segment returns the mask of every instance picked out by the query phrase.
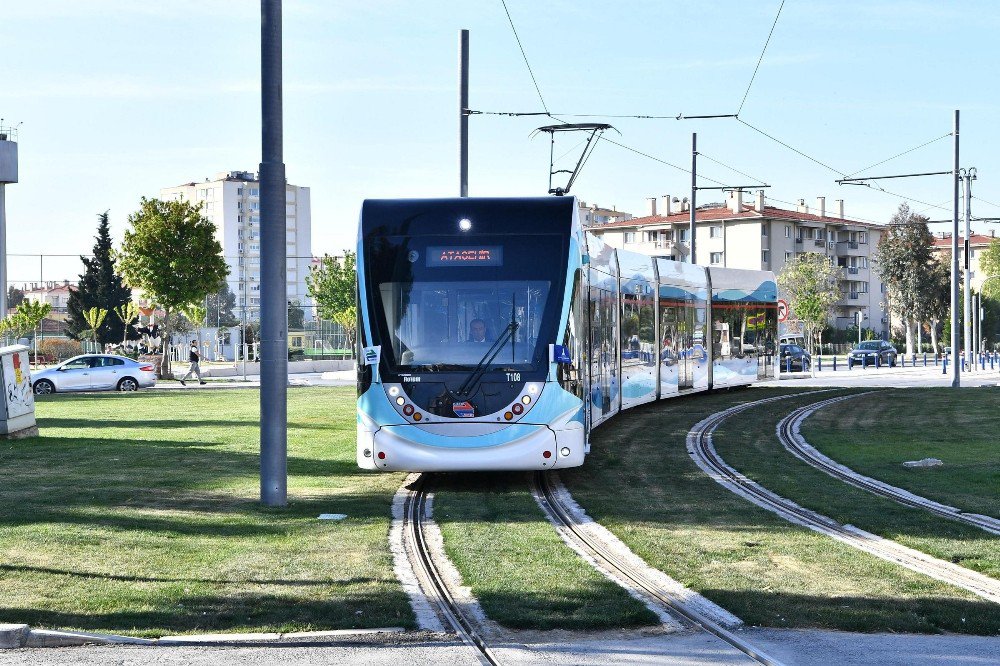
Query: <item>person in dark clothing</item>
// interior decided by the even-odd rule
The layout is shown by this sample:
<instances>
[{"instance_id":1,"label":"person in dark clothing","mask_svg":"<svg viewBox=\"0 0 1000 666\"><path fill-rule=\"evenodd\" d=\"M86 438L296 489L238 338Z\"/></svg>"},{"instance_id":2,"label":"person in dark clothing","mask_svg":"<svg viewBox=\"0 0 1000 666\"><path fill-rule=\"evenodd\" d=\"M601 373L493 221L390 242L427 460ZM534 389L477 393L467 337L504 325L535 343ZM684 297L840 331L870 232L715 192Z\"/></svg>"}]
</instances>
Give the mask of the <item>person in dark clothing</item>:
<instances>
[{"instance_id":1,"label":"person in dark clothing","mask_svg":"<svg viewBox=\"0 0 1000 666\"><path fill-rule=\"evenodd\" d=\"M190 366L188 372L181 378L180 383L184 386L186 386L186 381L192 374L198 377L199 383L203 385L206 384L202 377L200 370L200 355L198 351L197 340L192 340L189 353L189 358Z\"/></svg>"}]
</instances>

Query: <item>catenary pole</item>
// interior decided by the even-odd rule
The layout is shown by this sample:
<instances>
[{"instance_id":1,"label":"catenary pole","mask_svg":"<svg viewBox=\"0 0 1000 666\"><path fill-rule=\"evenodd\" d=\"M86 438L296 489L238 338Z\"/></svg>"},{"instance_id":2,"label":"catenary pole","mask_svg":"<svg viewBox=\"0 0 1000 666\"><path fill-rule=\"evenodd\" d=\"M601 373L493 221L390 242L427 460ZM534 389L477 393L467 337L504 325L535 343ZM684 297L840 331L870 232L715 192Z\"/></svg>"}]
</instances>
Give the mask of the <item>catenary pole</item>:
<instances>
[{"instance_id":1,"label":"catenary pole","mask_svg":"<svg viewBox=\"0 0 1000 666\"><path fill-rule=\"evenodd\" d=\"M697 163L697 133L692 133L692 157L691 180L690 211L689 223L690 259L690 263L696 263L696 258L695 231L696 223Z\"/></svg>"},{"instance_id":2,"label":"catenary pole","mask_svg":"<svg viewBox=\"0 0 1000 666\"><path fill-rule=\"evenodd\" d=\"M261 377L260 400L261 432L261 502L268 506L283 506L287 503L287 324L285 228L285 166L283 162L282 71L282 0L261 0L262 161L259 166L261 214Z\"/></svg>"},{"instance_id":3,"label":"catenary pole","mask_svg":"<svg viewBox=\"0 0 1000 666\"><path fill-rule=\"evenodd\" d=\"M970 259L971 193L972 169L964 169L964 202L965 208L963 254L963 289L964 293L963 306L963 348L971 369L972 348L971 311Z\"/></svg>"},{"instance_id":4,"label":"catenary pole","mask_svg":"<svg viewBox=\"0 0 1000 666\"><path fill-rule=\"evenodd\" d=\"M468 114L469 106L469 30L463 28L460 33L460 41L459 56L460 62L459 85L459 160L460 182L460 197L468 197L468 150L469 128L468 124L469 118Z\"/></svg>"},{"instance_id":5,"label":"catenary pole","mask_svg":"<svg viewBox=\"0 0 1000 666\"><path fill-rule=\"evenodd\" d=\"M959 223L959 161L960 149L959 138L960 116L959 110L954 111L954 132L953 203L952 256L951 279L950 319L951 323L951 336L952 387L960 387L960 364L958 360L959 343L958 324L959 284L959 250L958 245Z\"/></svg>"}]
</instances>

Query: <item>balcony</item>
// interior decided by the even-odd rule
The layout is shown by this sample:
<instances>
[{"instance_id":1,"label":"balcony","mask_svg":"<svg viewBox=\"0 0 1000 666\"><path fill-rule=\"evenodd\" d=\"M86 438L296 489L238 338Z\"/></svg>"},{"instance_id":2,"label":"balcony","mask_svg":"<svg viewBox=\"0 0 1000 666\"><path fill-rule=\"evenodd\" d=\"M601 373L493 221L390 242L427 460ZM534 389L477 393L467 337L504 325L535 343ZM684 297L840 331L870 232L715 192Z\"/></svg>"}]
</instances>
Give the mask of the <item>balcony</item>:
<instances>
[{"instance_id":1,"label":"balcony","mask_svg":"<svg viewBox=\"0 0 1000 666\"><path fill-rule=\"evenodd\" d=\"M824 247L825 245L825 241L820 239L815 239L813 244L817 247Z\"/></svg>"},{"instance_id":2,"label":"balcony","mask_svg":"<svg viewBox=\"0 0 1000 666\"><path fill-rule=\"evenodd\" d=\"M859 268L855 266L847 266L846 269L848 274L857 275L859 272Z\"/></svg>"}]
</instances>

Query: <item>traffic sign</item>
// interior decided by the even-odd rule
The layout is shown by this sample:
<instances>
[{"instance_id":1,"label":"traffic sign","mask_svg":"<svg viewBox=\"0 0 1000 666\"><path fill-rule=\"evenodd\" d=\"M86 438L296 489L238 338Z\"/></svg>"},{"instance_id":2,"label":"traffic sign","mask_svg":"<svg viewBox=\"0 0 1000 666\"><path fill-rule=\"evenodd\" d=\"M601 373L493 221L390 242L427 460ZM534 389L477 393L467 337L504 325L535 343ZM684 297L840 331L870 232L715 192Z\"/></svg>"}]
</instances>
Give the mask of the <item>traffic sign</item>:
<instances>
[{"instance_id":1,"label":"traffic sign","mask_svg":"<svg viewBox=\"0 0 1000 666\"><path fill-rule=\"evenodd\" d=\"M789 313L788 305L786 301L780 298L777 302L777 306L778 320L782 322L786 321L788 319Z\"/></svg>"}]
</instances>

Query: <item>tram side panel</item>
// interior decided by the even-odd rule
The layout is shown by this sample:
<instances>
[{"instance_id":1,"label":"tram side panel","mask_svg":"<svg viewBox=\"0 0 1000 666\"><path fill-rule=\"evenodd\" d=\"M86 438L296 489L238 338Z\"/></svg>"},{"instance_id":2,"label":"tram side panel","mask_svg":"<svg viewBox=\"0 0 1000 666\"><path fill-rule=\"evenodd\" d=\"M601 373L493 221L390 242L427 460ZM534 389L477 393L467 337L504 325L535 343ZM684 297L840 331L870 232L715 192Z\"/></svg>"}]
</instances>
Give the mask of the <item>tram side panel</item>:
<instances>
[{"instance_id":1,"label":"tram side panel","mask_svg":"<svg viewBox=\"0 0 1000 666\"><path fill-rule=\"evenodd\" d=\"M712 386L718 388L751 384L760 379L773 377L777 330L777 288L772 272L714 268L710 272L712 297L711 302Z\"/></svg>"},{"instance_id":2,"label":"tram side panel","mask_svg":"<svg viewBox=\"0 0 1000 666\"><path fill-rule=\"evenodd\" d=\"M620 273L619 283L620 299L618 316L620 324L618 342L620 351L621 383L621 408L625 409L656 400L657 396L657 369L655 303L654 285L656 281L654 259L646 255L620 251L616 252Z\"/></svg>"}]
</instances>

